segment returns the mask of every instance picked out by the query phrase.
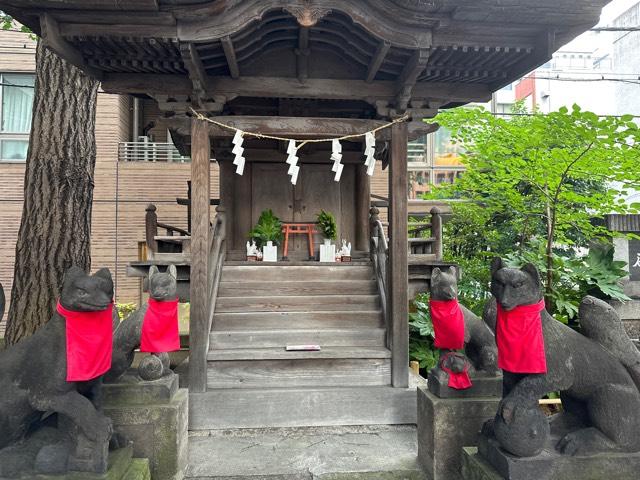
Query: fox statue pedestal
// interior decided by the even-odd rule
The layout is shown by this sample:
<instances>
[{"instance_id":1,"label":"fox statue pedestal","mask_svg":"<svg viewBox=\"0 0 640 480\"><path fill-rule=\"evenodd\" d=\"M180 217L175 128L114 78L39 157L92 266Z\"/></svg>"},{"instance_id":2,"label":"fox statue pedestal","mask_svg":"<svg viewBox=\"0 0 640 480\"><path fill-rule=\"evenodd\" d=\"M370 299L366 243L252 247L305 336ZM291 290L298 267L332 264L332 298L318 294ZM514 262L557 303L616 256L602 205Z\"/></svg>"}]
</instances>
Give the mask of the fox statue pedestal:
<instances>
[{"instance_id":1,"label":"fox statue pedestal","mask_svg":"<svg viewBox=\"0 0 640 480\"><path fill-rule=\"evenodd\" d=\"M494 396L475 396L452 398L440 398L425 388L419 387L417 391L418 411L417 415L418 429L418 457L429 478L433 480L456 480L460 478L461 464L460 452L463 447L476 444L483 424L494 416L501 398Z\"/></svg>"},{"instance_id":2,"label":"fox statue pedestal","mask_svg":"<svg viewBox=\"0 0 640 480\"><path fill-rule=\"evenodd\" d=\"M133 441L134 455L149 459L152 478L156 480L178 480L183 478L187 462L188 390L178 388L178 377L173 371L157 380L149 381L142 381L132 372L126 374L115 383L104 385L104 411L113 421L114 431L121 434L128 440Z\"/></svg>"},{"instance_id":3,"label":"fox statue pedestal","mask_svg":"<svg viewBox=\"0 0 640 480\"><path fill-rule=\"evenodd\" d=\"M640 453L622 453L614 452L583 456L571 456L557 452L556 445L566 432L561 430L550 435L542 453L533 457L518 457L503 450L495 439L481 435L477 448L464 447L462 454L462 479L467 480L601 480L605 479L626 480L637 479L640 471Z\"/></svg>"},{"instance_id":4,"label":"fox statue pedestal","mask_svg":"<svg viewBox=\"0 0 640 480\"><path fill-rule=\"evenodd\" d=\"M436 332L436 343L443 346L448 341L439 335L457 326L457 344L448 346L442 350L439 364L428 373L427 388L418 388L418 453L419 461L431 480L456 480L460 478L461 457L459 453L463 447L476 444L482 425L494 415L500 399L502 378L497 369L497 352L493 334L480 318L457 302L457 275L454 267L444 270L434 267L430 284L430 307L433 319L436 315L439 328ZM460 388L468 385L468 378L472 381L469 388ZM452 384L458 388L449 387L450 375ZM462 386L456 379L465 379ZM462 345L465 354L458 351Z\"/></svg>"}]
</instances>

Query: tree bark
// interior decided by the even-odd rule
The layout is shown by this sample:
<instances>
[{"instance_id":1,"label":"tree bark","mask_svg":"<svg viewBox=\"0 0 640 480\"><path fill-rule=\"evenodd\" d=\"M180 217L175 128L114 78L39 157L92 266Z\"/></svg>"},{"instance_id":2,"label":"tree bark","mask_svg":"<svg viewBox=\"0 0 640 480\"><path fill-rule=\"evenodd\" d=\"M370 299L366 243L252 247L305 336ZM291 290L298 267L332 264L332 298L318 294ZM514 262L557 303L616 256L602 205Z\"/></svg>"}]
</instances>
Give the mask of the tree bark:
<instances>
[{"instance_id":1,"label":"tree bark","mask_svg":"<svg viewBox=\"0 0 640 480\"><path fill-rule=\"evenodd\" d=\"M65 270L74 264L86 270L90 269L90 230L96 154L95 135L95 117L98 83L50 51L39 40L36 55L36 72L33 120L27 157L24 187L24 207L17 241L14 277L5 339L9 345L31 335L51 318L58 298Z\"/></svg>"}]
</instances>

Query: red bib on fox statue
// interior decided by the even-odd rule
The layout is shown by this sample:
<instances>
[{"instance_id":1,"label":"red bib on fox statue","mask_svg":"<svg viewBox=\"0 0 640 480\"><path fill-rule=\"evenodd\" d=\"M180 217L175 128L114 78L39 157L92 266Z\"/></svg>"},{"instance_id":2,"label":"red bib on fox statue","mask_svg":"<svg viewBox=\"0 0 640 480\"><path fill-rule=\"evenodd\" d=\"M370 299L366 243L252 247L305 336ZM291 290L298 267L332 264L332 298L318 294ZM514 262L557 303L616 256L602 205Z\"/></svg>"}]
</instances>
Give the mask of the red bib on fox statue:
<instances>
[{"instance_id":1,"label":"red bib on fox statue","mask_svg":"<svg viewBox=\"0 0 640 480\"><path fill-rule=\"evenodd\" d=\"M434 344L436 348L443 349L458 350L464 348L464 316L457 299L443 301L439 300L430 300L430 309L434 332L435 340Z\"/></svg>"},{"instance_id":2,"label":"red bib on fox statue","mask_svg":"<svg viewBox=\"0 0 640 480\"><path fill-rule=\"evenodd\" d=\"M498 351L498 367L508 372L533 374L540 373L546 373L547 369L546 364L544 341L540 312L545 308L544 299L535 304L518 306L511 310L505 311L498 302L497 307L496 340Z\"/></svg>"},{"instance_id":3,"label":"red bib on fox statue","mask_svg":"<svg viewBox=\"0 0 640 480\"><path fill-rule=\"evenodd\" d=\"M65 318L66 332L67 382L88 381L96 378L104 374L111 368L113 340L113 323L112 319L113 303L105 310L87 312L67 310L58 302L57 307L58 313Z\"/></svg>"},{"instance_id":4,"label":"red bib on fox statue","mask_svg":"<svg viewBox=\"0 0 640 480\"><path fill-rule=\"evenodd\" d=\"M178 324L178 299L166 301L159 301L149 298L148 305L143 321L142 330L140 351L154 353L176 351L180 349L180 344Z\"/></svg>"},{"instance_id":5,"label":"red bib on fox statue","mask_svg":"<svg viewBox=\"0 0 640 480\"><path fill-rule=\"evenodd\" d=\"M469 374L469 363L465 357L455 352L449 352L441 356L440 361L440 368L448 374L448 387L459 390L464 390L470 388L472 384ZM458 357L464 361L464 369L460 372L455 372L450 368L446 367L446 361L451 357Z\"/></svg>"}]
</instances>

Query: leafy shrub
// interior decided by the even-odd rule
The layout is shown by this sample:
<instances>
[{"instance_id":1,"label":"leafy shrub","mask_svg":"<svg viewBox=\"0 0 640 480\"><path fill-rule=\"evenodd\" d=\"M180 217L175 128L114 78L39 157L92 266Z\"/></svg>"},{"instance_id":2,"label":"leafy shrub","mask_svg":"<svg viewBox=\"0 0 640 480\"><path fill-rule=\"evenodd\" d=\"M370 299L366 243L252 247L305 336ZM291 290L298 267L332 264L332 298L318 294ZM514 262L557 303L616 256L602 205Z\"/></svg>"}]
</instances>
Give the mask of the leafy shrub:
<instances>
[{"instance_id":1,"label":"leafy shrub","mask_svg":"<svg viewBox=\"0 0 640 480\"><path fill-rule=\"evenodd\" d=\"M320 230L324 237L331 240L336 240L337 236L337 226L336 221L334 215L321 209L321 212L317 216L317 223Z\"/></svg>"},{"instance_id":2,"label":"leafy shrub","mask_svg":"<svg viewBox=\"0 0 640 480\"><path fill-rule=\"evenodd\" d=\"M424 374L436 366L439 358L439 351L434 346L434 332L428 302L428 296L425 294L418 294L412 303L409 315L410 340L409 345L409 351L410 359L419 362L420 368Z\"/></svg>"},{"instance_id":3,"label":"leafy shrub","mask_svg":"<svg viewBox=\"0 0 640 480\"><path fill-rule=\"evenodd\" d=\"M270 241L277 245L281 243L283 238L282 227L282 223L278 217L274 215L271 209L262 211L257 223L247 236L251 239L255 239L257 246L261 247L265 245Z\"/></svg>"},{"instance_id":4,"label":"leafy shrub","mask_svg":"<svg viewBox=\"0 0 640 480\"><path fill-rule=\"evenodd\" d=\"M138 308L136 304L131 302L129 303L117 303L116 308L118 315L119 321L123 321L125 319L133 312Z\"/></svg>"}]
</instances>

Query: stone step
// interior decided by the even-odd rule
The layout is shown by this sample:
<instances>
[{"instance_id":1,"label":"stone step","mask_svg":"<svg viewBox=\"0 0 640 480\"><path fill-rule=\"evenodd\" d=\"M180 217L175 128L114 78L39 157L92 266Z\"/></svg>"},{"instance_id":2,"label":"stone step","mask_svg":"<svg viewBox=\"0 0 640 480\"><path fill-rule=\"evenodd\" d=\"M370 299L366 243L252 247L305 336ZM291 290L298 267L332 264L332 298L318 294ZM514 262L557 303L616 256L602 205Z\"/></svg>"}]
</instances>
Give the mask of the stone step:
<instances>
[{"instance_id":1,"label":"stone step","mask_svg":"<svg viewBox=\"0 0 640 480\"><path fill-rule=\"evenodd\" d=\"M319 264L307 266L291 265L275 265L260 264L256 265L224 265L221 282L246 281L260 282L283 281L335 281L358 280L374 280L374 273L371 265L350 265L346 264L326 265Z\"/></svg>"},{"instance_id":2,"label":"stone step","mask_svg":"<svg viewBox=\"0 0 640 480\"><path fill-rule=\"evenodd\" d=\"M335 328L348 328L367 327L374 328L383 326L383 313L378 309L370 310L336 311L329 312L325 311L303 312L304 311L280 312L221 313L215 313L213 321L213 331L268 329L287 329L291 328L302 329Z\"/></svg>"},{"instance_id":3,"label":"stone step","mask_svg":"<svg viewBox=\"0 0 640 480\"><path fill-rule=\"evenodd\" d=\"M257 430L238 430L222 432L192 432L189 441L189 465L185 479L251 480L422 480L426 478L417 463L416 430L411 426L382 426L356 427L296 428Z\"/></svg>"},{"instance_id":4,"label":"stone step","mask_svg":"<svg viewBox=\"0 0 640 480\"><path fill-rule=\"evenodd\" d=\"M331 328L301 329L256 330L242 330L212 331L210 335L210 349L262 348L283 347L290 345L316 344L322 347L345 346L385 346L386 329L382 328Z\"/></svg>"},{"instance_id":5,"label":"stone step","mask_svg":"<svg viewBox=\"0 0 640 480\"><path fill-rule=\"evenodd\" d=\"M210 350L207 356L207 360L211 362L240 360L241 361L272 360L276 360L337 359L350 359L391 358L391 353L385 346L375 347L358 347L354 346L340 347L326 347L318 351L287 351L284 347L276 348L221 349Z\"/></svg>"},{"instance_id":6,"label":"stone step","mask_svg":"<svg viewBox=\"0 0 640 480\"><path fill-rule=\"evenodd\" d=\"M396 388L388 386L301 387L291 388L236 388L210 389L202 393L190 393L189 422L189 431L237 428L253 428L383 424L390 425L415 424L417 416L417 403L416 384L425 385L425 381L419 377L412 376L411 388Z\"/></svg>"},{"instance_id":7,"label":"stone step","mask_svg":"<svg viewBox=\"0 0 640 480\"><path fill-rule=\"evenodd\" d=\"M377 310L380 306L380 300L378 295L311 295L307 296L257 296L221 297L217 298L215 313L275 312L343 311Z\"/></svg>"},{"instance_id":8,"label":"stone step","mask_svg":"<svg viewBox=\"0 0 640 480\"><path fill-rule=\"evenodd\" d=\"M267 388L356 386L378 386L389 385L391 378L390 351L383 347L328 347L319 352L287 352L283 349L231 349L210 351L208 355L207 384L209 388Z\"/></svg>"},{"instance_id":9,"label":"stone step","mask_svg":"<svg viewBox=\"0 0 640 480\"><path fill-rule=\"evenodd\" d=\"M274 282L238 281L223 281L219 283L218 297L257 296L269 295L274 296L296 296L339 295L371 295L378 294L377 283L373 280L330 280L325 281L278 281Z\"/></svg>"}]
</instances>

